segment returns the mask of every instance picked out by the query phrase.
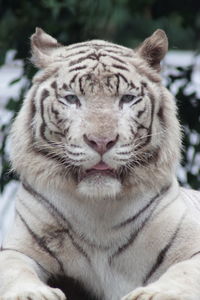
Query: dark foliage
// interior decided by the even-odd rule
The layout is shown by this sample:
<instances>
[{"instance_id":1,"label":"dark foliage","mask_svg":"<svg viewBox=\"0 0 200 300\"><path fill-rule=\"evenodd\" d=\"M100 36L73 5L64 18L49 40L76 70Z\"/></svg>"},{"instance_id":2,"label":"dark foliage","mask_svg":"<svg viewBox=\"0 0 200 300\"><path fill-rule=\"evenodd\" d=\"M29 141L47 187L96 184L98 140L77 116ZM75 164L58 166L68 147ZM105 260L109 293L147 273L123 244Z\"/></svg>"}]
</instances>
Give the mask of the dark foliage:
<instances>
[{"instance_id":1,"label":"dark foliage","mask_svg":"<svg viewBox=\"0 0 200 300\"><path fill-rule=\"evenodd\" d=\"M99 300L101 299L97 299L94 295L92 295L90 291L85 288L81 283L76 280L75 280L72 278L64 276L56 276L58 277L53 277L48 280L48 285L49 285L54 288L58 288L62 290L66 296L67 298L67 300Z\"/></svg>"}]
</instances>

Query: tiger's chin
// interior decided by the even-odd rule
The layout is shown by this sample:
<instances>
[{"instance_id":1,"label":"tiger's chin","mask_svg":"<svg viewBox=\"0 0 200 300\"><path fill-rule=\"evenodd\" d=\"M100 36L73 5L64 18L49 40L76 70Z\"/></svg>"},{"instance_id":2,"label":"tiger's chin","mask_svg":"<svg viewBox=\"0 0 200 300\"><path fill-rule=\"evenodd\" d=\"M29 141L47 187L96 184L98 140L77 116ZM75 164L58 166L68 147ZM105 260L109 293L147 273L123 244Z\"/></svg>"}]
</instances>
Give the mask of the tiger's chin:
<instances>
[{"instance_id":1,"label":"tiger's chin","mask_svg":"<svg viewBox=\"0 0 200 300\"><path fill-rule=\"evenodd\" d=\"M107 175L94 174L94 175L84 178L78 183L77 190L78 194L86 198L99 199L115 199L122 189L122 185L119 179L116 178L111 176Z\"/></svg>"}]
</instances>

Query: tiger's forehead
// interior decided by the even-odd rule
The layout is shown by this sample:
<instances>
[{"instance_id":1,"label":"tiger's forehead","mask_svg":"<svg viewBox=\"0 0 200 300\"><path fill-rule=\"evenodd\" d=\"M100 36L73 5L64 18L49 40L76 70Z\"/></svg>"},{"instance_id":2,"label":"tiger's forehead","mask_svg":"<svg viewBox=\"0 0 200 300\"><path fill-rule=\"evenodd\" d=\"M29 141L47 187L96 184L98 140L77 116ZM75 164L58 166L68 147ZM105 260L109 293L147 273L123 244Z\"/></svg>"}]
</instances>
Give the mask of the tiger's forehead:
<instances>
[{"instance_id":1,"label":"tiger's forehead","mask_svg":"<svg viewBox=\"0 0 200 300\"><path fill-rule=\"evenodd\" d=\"M130 57L132 56L134 51L131 49L120 45L114 44L113 43L101 40L90 40L92 41L77 43L78 44L73 44L69 46L66 46L64 47L66 52L67 52L67 57L79 54L84 54L87 50L91 50L102 51L102 50L109 51L111 55L114 54L126 57Z\"/></svg>"},{"instance_id":2,"label":"tiger's forehead","mask_svg":"<svg viewBox=\"0 0 200 300\"><path fill-rule=\"evenodd\" d=\"M62 71L67 73L66 80L66 84L69 88L84 94L95 94L99 93L109 95L114 95L119 94L121 89L131 89L135 84L131 79L133 74L134 66L129 61L134 58L135 54L133 50L107 42L98 40L87 42L71 45L73 46L64 47L65 57L62 55L66 62L65 67L66 69Z\"/></svg>"}]
</instances>

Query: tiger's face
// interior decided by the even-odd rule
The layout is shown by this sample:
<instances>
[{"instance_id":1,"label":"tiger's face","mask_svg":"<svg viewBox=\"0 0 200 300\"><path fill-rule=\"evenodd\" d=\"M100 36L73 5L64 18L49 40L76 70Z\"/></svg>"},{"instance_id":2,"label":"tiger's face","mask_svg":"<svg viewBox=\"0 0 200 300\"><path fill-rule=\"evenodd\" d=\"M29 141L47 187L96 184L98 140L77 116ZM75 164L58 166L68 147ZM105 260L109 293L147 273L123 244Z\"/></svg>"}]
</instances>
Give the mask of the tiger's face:
<instances>
[{"instance_id":1,"label":"tiger's face","mask_svg":"<svg viewBox=\"0 0 200 300\"><path fill-rule=\"evenodd\" d=\"M163 32L158 32L144 42L137 52L124 47L102 41L94 41L77 44L67 47L58 47L54 39L50 37L39 29L32 38L33 56L36 64L45 69L35 77L32 104L32 143L35 151L53 161L61 171L62 176L73 179L76 192L87 197L114 197L123 191L134 176L136 180L141 176L136 170L146 169L157 162L161 153L161 148L166 136L167 117L165 115L165 93L161 84L157 69L166 47L166 38ZM54 52L49 56L51 62L47 63L49 53L45 52L42 60L37 51L43 49L41 44L46 42L55 44ZM141 55L146 55L147 48L152 50L152 43L156 46L148 63Z\"/></svg>"}]
</instances>

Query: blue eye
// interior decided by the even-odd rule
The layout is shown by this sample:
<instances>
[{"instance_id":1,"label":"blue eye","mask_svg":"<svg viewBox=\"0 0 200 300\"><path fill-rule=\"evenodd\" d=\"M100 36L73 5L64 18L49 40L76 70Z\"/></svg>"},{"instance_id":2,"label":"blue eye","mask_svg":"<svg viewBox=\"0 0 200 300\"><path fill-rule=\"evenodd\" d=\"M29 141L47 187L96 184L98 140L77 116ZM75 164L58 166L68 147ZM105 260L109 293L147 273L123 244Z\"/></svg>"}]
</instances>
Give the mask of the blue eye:
<instances>
[{"instance_id":1,"label":"blue eye","mask_svg":"<svg viewBox=\"0 0 200 300\"><path fill-rule=\"evenodd\" d=\"M135 96L130 94L126 94L128 95L123 95L120 100L120 103L121 105L125 103L129 103L133 101L135 98Z\"/></svg>"},{"instance_id":2,"label":"blue eye","mask_svg":"<svg viewBox=\"0 0 200 300\"><path fill-rule=\"evenodd\" d=\"M74 94L70 94L68 95L67 95L63 98L68 102L66 103L73 105L71 104L76 104L78 106L82 105L80 103L80 102L79 98L75 95Z\"/></svg>"}]
</instances>

